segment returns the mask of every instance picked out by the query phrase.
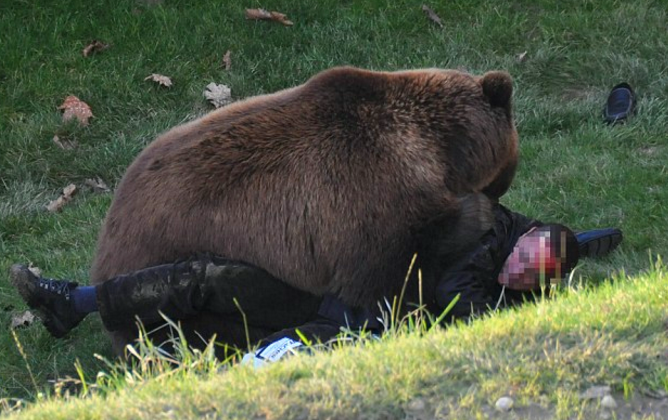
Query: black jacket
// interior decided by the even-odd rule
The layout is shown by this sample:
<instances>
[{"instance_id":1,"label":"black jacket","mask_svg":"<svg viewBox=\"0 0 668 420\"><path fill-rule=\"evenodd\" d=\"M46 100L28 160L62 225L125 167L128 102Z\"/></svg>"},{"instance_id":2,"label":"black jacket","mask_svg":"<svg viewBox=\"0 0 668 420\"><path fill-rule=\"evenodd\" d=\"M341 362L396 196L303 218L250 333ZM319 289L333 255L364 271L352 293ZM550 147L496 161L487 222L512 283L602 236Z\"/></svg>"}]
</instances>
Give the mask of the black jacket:
<instances>
[{"instance_id":1,"label":"black jacket","mask_svg":"<svg viewBox=\"0 0 668 420\"><path fill-rule=\"evenodd\" d=\"M468 319L472 316L483 313L498 305L502 307L533 299L532 293L505 290L503 301L499 302L503 288L497 281L498 275L519 237L534 226L540 226L542 223L511 211L498 204L494 209L495 217L494 226L482 236L474 248L463 254L453 254L443 257L425 276L435 276L432 282L427 281L431 286L423 292L423 302L428 310L437 317L459 294L459 299L444 319L447 323L459 319ZM317 312L312 315L312 320L300 326L288 328L266 337L261 343L269 343L286 336L299 341L300 334L310 339L326 341L340 332L341 327L347 327L353 330L363 328L375 333L383 333L381 306L374 308L357 308L346 305L334 296L325 296L322 300ZM404 309L409 310L413 308L412 302L406 302Z\"/></svg>"}]
</instances>

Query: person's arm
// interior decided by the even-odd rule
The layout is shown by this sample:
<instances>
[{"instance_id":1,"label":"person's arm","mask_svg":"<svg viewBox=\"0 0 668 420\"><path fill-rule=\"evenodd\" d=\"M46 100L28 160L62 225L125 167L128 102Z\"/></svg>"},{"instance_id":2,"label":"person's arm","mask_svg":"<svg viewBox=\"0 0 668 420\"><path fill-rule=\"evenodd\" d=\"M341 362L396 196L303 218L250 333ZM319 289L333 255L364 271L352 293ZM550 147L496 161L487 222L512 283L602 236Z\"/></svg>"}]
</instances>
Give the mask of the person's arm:
<instances>
[{"instance_id":1,"label":"person's arm","mask_svg":"<svg viewBox=\"0 0 668 420\"><path fill-rule=\"evenodd\" d=\"M459 298L444 319L447 323L456 320L466 320L475 315L481 314L495 307L499 298L501 286L488 281L494 274L494 262L490 260L485 262L484 258L473 261L468 261L451 271L443 273L436 287L436 304L441 311L449 306L454 299Z\"/></svg>"}]
</instances>

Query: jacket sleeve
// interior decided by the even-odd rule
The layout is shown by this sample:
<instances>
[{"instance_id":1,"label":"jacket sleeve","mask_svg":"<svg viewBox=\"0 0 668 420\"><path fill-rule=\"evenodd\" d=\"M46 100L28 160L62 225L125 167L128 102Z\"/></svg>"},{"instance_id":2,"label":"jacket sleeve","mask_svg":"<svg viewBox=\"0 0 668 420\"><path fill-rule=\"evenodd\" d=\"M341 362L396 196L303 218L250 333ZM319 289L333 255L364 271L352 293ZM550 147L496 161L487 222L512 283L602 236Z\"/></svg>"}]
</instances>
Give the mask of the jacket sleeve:
<instances>
[{"instance_id":1,"label":"jacket sleeve","mask_svg":"<svg viewBox=\"0 0 668 420\"><path fill-rule=\"evenodd\" d=\"M444 319L448 321L459 319L467 319L474 315L481 314L496 306L500 293L500 286L494 280L495 263L487 249L479 249L466 259L462 261L450 270L443 272L436 288L436 299L437 307L441 310L445 310L455 298L459 298Z\"/></svg>"}]
</instances>

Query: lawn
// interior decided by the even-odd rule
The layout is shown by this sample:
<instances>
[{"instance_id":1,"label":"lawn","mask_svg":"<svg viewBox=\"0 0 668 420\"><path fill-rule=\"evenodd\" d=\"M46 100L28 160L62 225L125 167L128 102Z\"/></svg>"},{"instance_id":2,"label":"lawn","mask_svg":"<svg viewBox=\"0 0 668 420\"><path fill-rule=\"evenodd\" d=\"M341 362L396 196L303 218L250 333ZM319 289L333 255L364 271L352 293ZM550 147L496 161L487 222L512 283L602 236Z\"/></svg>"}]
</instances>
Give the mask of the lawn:
<instances>
[{"instance_id":1,"label":"lawn","mask_svg":"<svg viewBox=\"0 0 668 420\"><path fill-rule=\"evenodd\" d=\"M602 380L618 391L640 396L641 389L666 390L665 328L667 295L665 270L651 262L667 254L668 163L668 47L666 2L656 1L526 1L456 0L428 4L442 19L443 28L429 20L416 1L268 1L264 3L150 0L32 2L7 0L0 3L0 329L0 398L26 398L29 402L50 391L55 379L76 375L75 360L89 380L108 367L93 354L112 357L98 317L91 317L65 340L53 340L38 323L15 331L25 355L25 361L9 328L14 315L26 309L8 282L7 271L12 262L32 263L49 276L70 278L86 284L97 233L113 194L86 187L86 180L100 178L113 190L129 163L160 132L213 110L201 93L210 82L228 84L235 100L300 84L319 71L341 64L380 70L432 67L465 69L475 74L499 68L509 71L515 80L514 108L521 144L521 163L514 185L502 201L511 208L542 220L560 222L578 229L619 226L626 236L620 249L603 261L588 261L576 270L574 282L595 289L587 292L567 291L555 301L527 308L525 314L551 314L544 323L522 324L523 315L505 314L423 338L401 336L331 354L296 360L267 373L231 372L191 381L169 382L180 400L193 391L213 398L192 404L193 411L214 403L214 416L298 417L306 412L318 417L350 418L373 402L380 405L370 418L404 418L403 406L421 394L434 415L439 395L464 417L485 416L484 405L502 394L502 377L510 374L519 402L546 399L545 405L561 419L587 412L576 399L577 391ZM601 111L611 86L628 81L638 93L638 112L627 125L608 126L602 122ZM63 122L58 106L71 94L90 104L94 116L87 127ZM246 7L261 7L286 13L294 26L245 20ZM60 213L48 213L45 206L73 182L79 191ZM148 401L164 384L150 382L129 407ZM279 381L308 376L294 398ZM520 351L510 354L489 337L523 336L523 342L501 341ZM82 50L94 39L111 45L108 49L83 57ZM143 79L154 72L172 77L169 89ZM398 353L412 356L399 363L382 363L373 356ZM386 399L364 398L364 392L379 393L367 380L386 387ZM133 387L108 397L112 403L133 399ZM248 389L260 387L246 396L237 391L215 400L215 390ZM602 359L603 369L580 360L587 351ZM421 361L421 375L403 380L403 369L416 371L412 360ZM67 410L90 410L93 399L72 403ZM259 411L247 411L265 392L269 397ZM77 147L64 150L53 141L54 136ZM222 56L230 50L231 68L225 69ZM337 376L332 374L337 364L351 364ZM319 395L342 395L340 404ZM606 310L612 314L609 328L604 326ZM157 398L148 406L170 405ZM568 314L563 323L556 322L558 313ZM57 401L44 409L60 411ZM530 362L541 352L546 360ZM506 368L502 359L520 365ZM552 368L553 376L537 373ZM281 401L288 411L279 416Z\"/></svg>"}]
</instances>

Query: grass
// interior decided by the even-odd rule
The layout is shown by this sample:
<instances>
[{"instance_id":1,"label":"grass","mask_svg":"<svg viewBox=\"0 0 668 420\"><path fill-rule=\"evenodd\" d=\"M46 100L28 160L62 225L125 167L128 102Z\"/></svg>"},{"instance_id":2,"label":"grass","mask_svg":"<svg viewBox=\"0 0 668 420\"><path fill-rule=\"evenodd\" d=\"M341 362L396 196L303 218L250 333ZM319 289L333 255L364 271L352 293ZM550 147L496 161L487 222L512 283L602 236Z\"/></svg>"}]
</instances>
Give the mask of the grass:
<instances>
[{"instance_id":1,"label":"grass","mask_svg":"<svg viewBox=\"0 0 668 420\"><path fill-rule=\"evenodd\" d=\"M515 78L515 110L521 141L522 162L514 185L503 201L511 208L546 221L557 221L579 229L600 226L620 226L626 235L621 249L605 260L585 263L577 273L587 282L596 284L622 270L640 280L604 286L597 301L619 293L666 296L662 289L651 289L649 278L665 284L665 275L652 270L647 253L668 255L667 223L668 99L666 9L660 1L525 1L457 0L429 4L443 19L443 30L426 20L419 1L268 1L263 3L118 0L114 2L70 0L43 2L7 0L0 3L0 256L0 398L18 397L33 400L48 387L48 380L76 374L75 360L89 379L108 367L92 354L110 357L109 343L96 316L90 318L65 340L54 340L38 325L17 331L39 389L35 388L9 329L12 315L24 308L5 273L14 262L32 262L50 276L71 278L86 284L96 236L112 196L83 188L83 180L100 176L112 189L133 157L160 132L209 111L201 92L210 81L229 85L236 99L300 84L317 71L344 64L382 70L423 67L464 68L474 73L506 68ZM460 407L482 408L478 395L495 396L501 385L469 389L459 383L457 368L443 371L441 361L424 343L454 343L463 352L487 351L490 357L515 357L527 370L516 382L531 383L534 366L518 359L535 357L535 347L510 356L484 337L496 337L506 314L473 325L422 339L406 338L389 339L371 349L353 349L270 369L271 374L229 373L211 378L201 386L226 382L229 390L267 382L266 392L276 397L264 417L271 417L281 402L292 411L300 405L279 386L283 377L311 371L313 393L301 392L303 407L316 407L331 371L320 370L320 364L341 363L354 352L349 368L341 373L352 390L341 405L352 411L367 407L358 370L376 368L368 379L382 384L395 370L373 364L372 354L402 352L414 342L416 359L434 361L421 367L451 391ZM513 332L537 343L543 338L578 337L615 361L615 349L638 338L633 329L645 330L643 324L610 330L600 337L597 329L562 330L548 322L539 332L526 324ZM611 85L627 80L639 94L638 113L628 125L611 127L601 123L600 112ZM89 103L95 116L87 128L63 123L56 108L70 93ZM265 22L247 22L243 17L244 7L259 7L286 12L295 25L289 28ZM640 365L623 365L636 374L628 380L638 389L646 378L665 373L648 355L632 353ZM43 207L72 181L82 190L60 214L47 213ZM399 416L399 408L417 388L410 385L377 408L378 415ZM538 374L540 386L580 388L590 381L569 376L546 379ZM112 44L111 49L84 59L80 51L93 38ZM529 309L553 314L590 292ZM171 76L175 86L167 90L142 80L152 72ZM482 360L476 378L504 373L503 365ZM567 391L564 395L546 392L551 402L564 400L563 417L575 409ZM52 141L53 135L79 144L75 150L61 150ZM593 326L594 315L584 311L569 322ZM226 72L220 65L225 51L232 50L232 69ZM174 379L173 389L183 394L196 385ZM647 309L652 326L664 321L665 313ZM231 398L242 393L218 398L234 407L249 407ZM627 306L633 322L644 305ZM114 401L138 390L132 388L109 398ZM544 352L564 361L552 347ZM81 401L69 405L86 407L93 402ZM520 63L516 56L526 50L526 59ZM644 333L658 338L655 328ZM159 389L159 384L147 384L146 389ZM574 353L584 349L571 342Z\"/></svg>"},{"instance_id":2,"label":"grass","mask_svg":"<svg viewBox=\"0 0 668 420\"><path fill-rule=\"evenodd\" d=\"M302 355L259 370L237 365L221 374L214 363L203 369L192 368L154 374L151 381L134 380L142 375L124 379L116 391L81 399L47 399L20 414L22 418L104 418L133 419L166 418L295 419L307 418L366 419L399 418L484 418L493 413L492 405L500 396L512 396L517 416L538 416L532 418L592 418L600 409L597 401L584 401L578 396L591 385L610 384L618 401L620 418L631 418L634 400L650 390L668 389L667 320L668 274L664 265L657 264L653 270L634 279L619 276L597 288L575 288L553 301L547 301L444 330L440 329L422 334L402 327L378 341L366 341L313 356ZM634 412L635 418L658 418L660 412L647 409L652 400L646 399L645 410Z\"/></svg>"}]
</instances>

